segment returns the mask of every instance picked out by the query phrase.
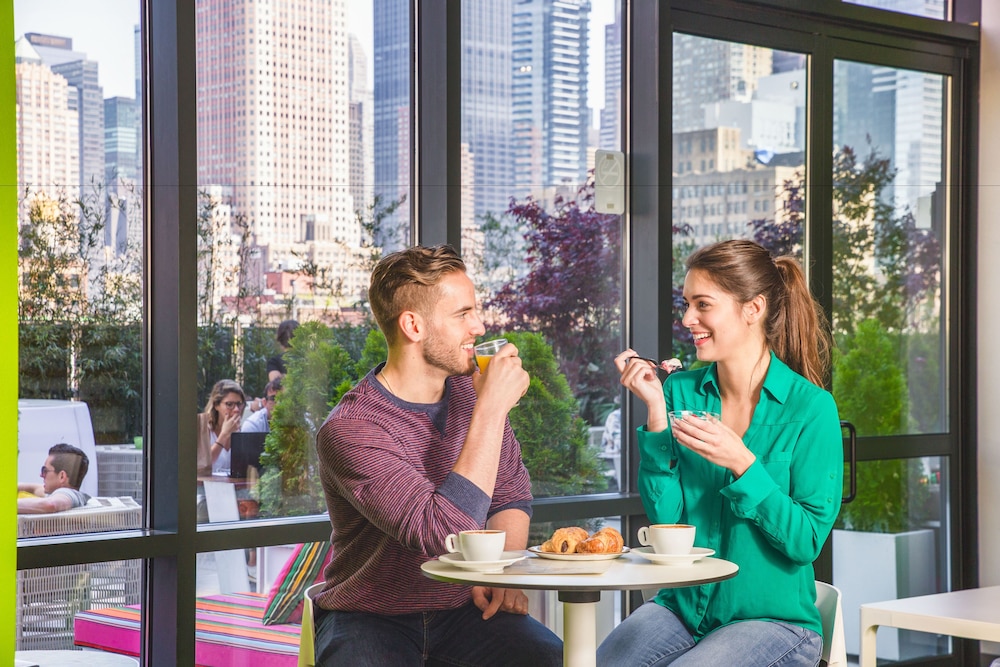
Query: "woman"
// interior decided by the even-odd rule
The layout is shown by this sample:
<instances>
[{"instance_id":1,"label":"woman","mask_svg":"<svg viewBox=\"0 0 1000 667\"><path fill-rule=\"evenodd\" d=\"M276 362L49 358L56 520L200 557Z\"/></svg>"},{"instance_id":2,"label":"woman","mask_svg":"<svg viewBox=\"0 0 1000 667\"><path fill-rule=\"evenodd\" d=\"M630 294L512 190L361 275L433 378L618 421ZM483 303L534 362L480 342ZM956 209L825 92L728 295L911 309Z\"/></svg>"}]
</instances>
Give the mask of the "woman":
<instances>
[{"instance_id":1,"label":"woman","mask_svg":"<svg viewBox=\"0 0 1000 667\"><path fill-rule=\"evenodd\" d=\"M709 245L693 253L686 263L684 325L691 331L702 369L671 374L661 388L655 369L629 348L614 360L623 384L647 405L648 423L638 429L640 494L651 523L690 523L697 527L696 543L741 566L734 579L703 586L663 590L616 628L598 650L599 665L818 665L822 646L820 615L816 609L813 565L840 509L843 469L842 443L836 404L823 385L829 366L829 340L818 304L811 298L801 266L791 257L772 258L767 250L753 242L738 240ZM721 415L721 419L688 416L668 426L668 410L707 410Z\"/></svg>"},{"instance_id":2,"label":"woman","mask_svg":"<svg viewBox=\"0 0 1000 667\"><path fill-rule=\"evenodd\" d=\"M219 381L214 385L203 413L199 414L199 433L198 472L199 476L208 476L216 472L228 472L231 458L230 451L231 444L230 439L231 434L240 430L241 420L245 399L245 395L239 384L232 380L225 379Z\"/></svg>"}]
</instances>

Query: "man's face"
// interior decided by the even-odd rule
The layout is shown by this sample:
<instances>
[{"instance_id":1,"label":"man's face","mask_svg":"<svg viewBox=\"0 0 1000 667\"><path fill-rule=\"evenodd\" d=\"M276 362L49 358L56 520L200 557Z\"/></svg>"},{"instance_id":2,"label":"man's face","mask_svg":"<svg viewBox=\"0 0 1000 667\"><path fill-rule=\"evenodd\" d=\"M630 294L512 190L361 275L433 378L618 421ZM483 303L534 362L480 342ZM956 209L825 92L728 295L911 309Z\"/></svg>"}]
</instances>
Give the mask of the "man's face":
<instances>
[{"instance_id":1,"label":"man's face","mask_svg":"<svg viewBox=\"0 0 1000 667\"><path fill-rule=\"evenodd\" d=\"M46 495L63 486L63 478L67 475L58 472L54 469L52 456L48 456L43 464L41 476L43 480L43 488Z\"/></svg>"},{"instance_id":2,"label":"man's face","mask_svg":"<svg viewBox=\"0 0 1000 667\"><path fill-rule=\"evenodd\" d=\"M426 331L423 347L423 356L426 363L443 371L448 375L471 375L476 367L474 349L476 338L484 334L485 330L476 308L475 290L472 282L464 272L456 271L449 274L437 285L438 295L430 313L425 317Z\"/></svg>"},{"instance_id":3,"label":"man's face","mask_svg":"<svg viewBox=\"0 0 1000 667\"><path fill-rule=\"evenodd\" d=\"M264 398L264 407L267 411L268 417L269 419L273 413L276 400L277 392L273 390L267 390L266 394Z\"/></svg>"}]
</instances>

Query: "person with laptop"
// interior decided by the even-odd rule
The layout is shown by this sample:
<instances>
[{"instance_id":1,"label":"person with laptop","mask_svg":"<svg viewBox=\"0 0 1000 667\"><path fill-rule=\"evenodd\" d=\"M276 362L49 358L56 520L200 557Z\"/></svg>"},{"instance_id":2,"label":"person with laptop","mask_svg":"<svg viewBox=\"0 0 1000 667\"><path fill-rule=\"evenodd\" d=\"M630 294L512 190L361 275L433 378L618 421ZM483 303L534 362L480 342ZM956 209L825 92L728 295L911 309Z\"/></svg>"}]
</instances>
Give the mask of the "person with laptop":
<instances>
[{"instance_id":1,"label":"person with laptop","mask_svg":"<svg viewBox=\"0 0 1000 667\"><path fill-rule=\"evenodd\" d=\"M282 389L282 384L281 377L277 377L266 384L264 392L263 404L263 408L255 412L248 418L244 422L240 430L242 433L270 433L269 422L274 409L277 395Z\"/></svg>"},{"instance_id":2,"label":"person with laptop","mask_svg":"<svg viewBox=\"0 0 1000 667\"><path fill-rule=\"evenodd\" d=\"M89 467L89 458L80 448L64 443L58 443L49 449L48 456L41 468L42 483L26 483L18 485L18 514L38 514L59 512L85 505L91 497L79 490Z\"/></svg>"}]
</instances>

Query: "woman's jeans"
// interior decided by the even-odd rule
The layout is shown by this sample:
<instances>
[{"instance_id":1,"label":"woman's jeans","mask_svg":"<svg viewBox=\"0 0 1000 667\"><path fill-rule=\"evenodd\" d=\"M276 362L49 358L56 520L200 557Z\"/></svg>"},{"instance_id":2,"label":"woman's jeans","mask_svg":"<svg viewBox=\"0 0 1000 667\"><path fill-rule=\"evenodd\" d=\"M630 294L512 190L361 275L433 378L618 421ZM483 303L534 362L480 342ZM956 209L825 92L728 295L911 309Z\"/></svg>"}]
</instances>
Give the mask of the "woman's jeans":
<instances>
[{"instance_id":1,"label":"woman's jeans","mask_svg":"<svg viewBox=\"0 0 1000 667\"><path fill-rule=\"evenodd\" d=\"M724 665L744 667L815 667L820 662L823 639L817 633L792 624L764 621L744 621L724 626L708 634L696 643L687 629L672 612L653 602L647 602L616 627L598 649L597 666L646 667L672 665L676 667L718 667Z\"/></svg>"},{"instance_id":2,"label":"woman's jeans","mask_svg":"<svg viewBox=\"0 0 1000 667\"><path fill-rule=\"evenodd\" d=\"M562 643L556 635L530 616L498 612L488 620L484 621L480 610L471 603L458 609L393 616L316 609L316 667L350 665L354 667L421 666L425 665L558 667L562 665Z\"/></svg>"}]
</instances>

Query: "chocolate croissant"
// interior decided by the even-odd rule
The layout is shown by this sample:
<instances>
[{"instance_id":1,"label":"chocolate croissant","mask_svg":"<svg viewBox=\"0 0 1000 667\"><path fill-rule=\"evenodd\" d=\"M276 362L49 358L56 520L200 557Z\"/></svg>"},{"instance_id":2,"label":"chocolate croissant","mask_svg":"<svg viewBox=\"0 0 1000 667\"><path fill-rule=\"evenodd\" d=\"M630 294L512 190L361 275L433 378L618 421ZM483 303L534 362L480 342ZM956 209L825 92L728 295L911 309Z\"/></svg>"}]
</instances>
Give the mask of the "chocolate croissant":
<instances>
[{"instance_id":1,"label":"chocolate croissant","mask_svg":"<svg viewBox=\"0 0 1000 667\"><path fill-rule=\"evenodd\" d=\"M553 537L541 545L540 550L545 552L554 553L572 553L576 552L578 544L587 539L589 535L585 529L578 527L568 527L558 529L554 532Z\"/></svg>"},{"instance_id":2,"label":"chocolate croissant","mask_svg":"<svg viewBox=\"0 0 1000 667\"><path fill-rule=\"evenodd\" d=\"M604 527L585 540L582 541L578 544L576 549L578 553L621 553L624 545L624 541L622 536L619 531L612 527Z\"/></svg>"}]
</instances>

